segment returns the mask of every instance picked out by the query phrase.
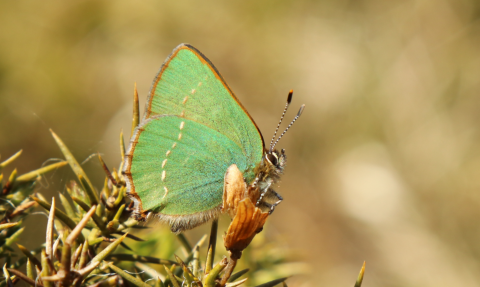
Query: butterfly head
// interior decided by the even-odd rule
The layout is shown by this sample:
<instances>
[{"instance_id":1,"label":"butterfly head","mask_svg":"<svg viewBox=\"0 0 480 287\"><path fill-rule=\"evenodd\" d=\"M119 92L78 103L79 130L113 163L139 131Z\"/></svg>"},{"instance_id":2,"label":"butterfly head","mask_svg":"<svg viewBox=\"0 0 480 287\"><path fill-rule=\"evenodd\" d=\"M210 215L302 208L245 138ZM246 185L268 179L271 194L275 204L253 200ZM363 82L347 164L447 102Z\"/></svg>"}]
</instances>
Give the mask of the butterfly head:
<instances>
[{"instance_id":1,"label":"butterfly head","mask_svg":"<svg viewBox=\"0 0 480 287\"><path fill-rule=\"evenodd\" d=\"M283 173L284 168L286 164L286 157L285 150L281 148L280 152L277 150L269 151L265 154L264 159L265 164L270 168L268 169L273 169L275 173L279 175Z\"/></svg>"}]
</instances>

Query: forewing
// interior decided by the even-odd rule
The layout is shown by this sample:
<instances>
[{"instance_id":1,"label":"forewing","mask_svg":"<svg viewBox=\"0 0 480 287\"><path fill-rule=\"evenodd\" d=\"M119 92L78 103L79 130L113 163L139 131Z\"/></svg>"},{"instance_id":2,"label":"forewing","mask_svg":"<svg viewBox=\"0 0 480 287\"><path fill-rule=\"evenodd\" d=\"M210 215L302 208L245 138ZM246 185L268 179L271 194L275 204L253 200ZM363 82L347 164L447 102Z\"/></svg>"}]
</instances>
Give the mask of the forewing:
<instances>
[{"instance_id":1,"label":"forewing","mask_svg":"<svg viewBox=\"0 0 480 287\"><path fill-rule=\"evenodd\" d=\"M186 215L210 210L222 204L223 182L225 172L230 165L234 163L242 170L247 169L247 162L240 147L228 137L198 122L176 116L154 116L144 121L136 130L128 151L125 170L131 192L136 193L141 200L143 210L149 210L169 215Z\"/></svg>"},{"instance_id":2,"label":"forewing","mask_svg":"<svg viewBox=\"0 0 480 287\"><path fill-rule=\"evenodd\" d=\"M153 84L147 103L145 119L156 115L176 115L202 124L222 134L230 139L242 149L252 168L262 159L264 146L262 137L256 125L247 112L239 102L216 69L206 57L194 48L183 43L175 49L163 65Z\"/></svg>"}]
</instances>

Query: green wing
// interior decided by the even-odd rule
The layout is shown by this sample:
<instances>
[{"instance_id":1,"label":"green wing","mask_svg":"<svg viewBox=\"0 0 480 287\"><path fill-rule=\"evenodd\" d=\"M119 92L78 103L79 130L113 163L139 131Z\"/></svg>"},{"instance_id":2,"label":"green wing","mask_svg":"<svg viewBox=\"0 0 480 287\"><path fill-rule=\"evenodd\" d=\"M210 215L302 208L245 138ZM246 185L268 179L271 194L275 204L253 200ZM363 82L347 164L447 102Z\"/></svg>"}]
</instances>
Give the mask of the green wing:
<instances>
[{"instance_id":1,"label":"green wing","mask_svg":"<svg viewBox=\"0 0 480 287\"><path fill-rule=\"evenodd\" d=\"M252 119L233 94L218 72L206 57L193 47L183 44L176 48L165 62L155 80L147 102L145 116L132 138L125 165L125 172L129 189L132 194L137 194L141 202L143 210L149 210L172 216L177 219L169 218L171 225L174 220L190 220L189 215L207 212L219 207L222 203L224 174L231 164L236 164L248 182L254 179L253 169L262 159L264 147L262 136Z\"/></svg>"},{"instance_id":2,"label":"green wing","mask_svg":"<svg viewBox=\"0 0 480 287\"><path fill-rule=\"evenodd\" d=\"M247 112L236 98L222 77L208 59L192 46L182 44L175 49L163 65L153 84L146 106L145 118L157 115L177 115L203 124L228 137L243 149L245 157L254 164L258 163L263 155L263 139L256 125Z\"/></svg>"},{"instance_id":3,"label":"green wing","mask_svg":"<svg viewBox=\"0 0 480 287\"><path fill-rule=\"evenodd\" d=\"M207 211L219 206L222 202L224 173L231 164L236 163L240 170L247 168L246 158L242 156L243 151L237 144L227 137L200 123L175 116L156 116L145 121L137 130L132 163L130 169L136 192L141 199L143 209L170 215L184 215Z\"/></svg>"}]
</instances>

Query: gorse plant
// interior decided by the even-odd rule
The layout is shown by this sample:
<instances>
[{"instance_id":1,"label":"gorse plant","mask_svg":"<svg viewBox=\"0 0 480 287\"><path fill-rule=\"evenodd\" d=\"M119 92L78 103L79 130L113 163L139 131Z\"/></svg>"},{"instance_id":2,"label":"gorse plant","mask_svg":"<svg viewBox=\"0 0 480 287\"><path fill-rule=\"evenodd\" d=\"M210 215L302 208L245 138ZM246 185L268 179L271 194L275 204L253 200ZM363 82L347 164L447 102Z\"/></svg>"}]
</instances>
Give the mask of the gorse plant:
<instances>
[{"instance_id":1,"label":"gorse plant","mask_svg":"<svg viewBox=\"0 0 480 287\"><path fill-rule=\"evenodd\" d=\"M33 286L109 286L124 285L149 286L239 286L248 279L242 277L248 272L251 283L258 283L257 273L262 278L282 277L260 286L272 286L284 282L287 276L304 272L306 268L301 264L289 271L269 270L270 266L278 266L288 261L287 257L273 246L269 248L257 247L261 252L249 252L246 256L248 260L240 265L248 267L235 273L234 269L243 251L262 227L268 215L257 210L251 202L239 204L237 213L241 216L234 217L224 238L224 244L229 252L227 257L216 257L218 222L213 221L209 240L205 234L196 244L191 244L183 234L176 235L162 228L159 232L144 233L145 241L129 232L134 229L140 231L147 228L131 217L130 201L126 196L125 182L121 174L115 169L110 172L99 155L99 159L107 175L103 187L98 191L63 141L52 131L53 137L67 159L19 176L15 169L6 180L0 174L0 210L2 217L0 228L0 256L4 259L3 270L4 278L0 286L11 286L21 281ZM32 251L17 243L19 253L13 246L24 230L23 219L33 212L35 206L40 206L49 212L44 244ZM35 191L36 184L43 174L69 164L78 179L68 183L64 193L58 193L60 204L53 197L50 201ZM0 164L0 171L20 156L21 151ZM120 146L122 162L117 170L121 170L125 153L123 135L120 134ZM138 124L138 97L135 97L135 107L133 125ZM200 250L205 244L207 252L206 260L200 259ZM163 238L169 238L161 242L170 242L158 248L156 242ZM167 255L168 259L156 257L159 253ZM247 222L243 218L248 215L252 220ZM254 253L265 257L256 259ZM174 242L170 239L175 237L179 239ZM276 252L276 257L268 255ZM116 251L123 249L122 254Z\"/></svg>"},{"instance_id":2,"label":"gorse plant","mask_svg":"<svg viewBox=\"0 0 480 287\"><path fill-rule=\"evenodd\" d=\"M257 233L261 231L269 213L260 211L247 197L226 202L234 207L231 212L232 220L224 236L224 243L228 256L216 256L218 221L213 221L209 238L206 234L193 246L182 233L175 235L165 228L144 234L144 240L128 232L134 229L140 231L147 228L132 218L131 202L126 196L125 182L122 175L115 169L110 172L99 155L106 177L103 187L98 191L63 141L52 131L53 137L67 159L19 176L15 169L6 180L0 174L0 210L2 217L0 224L0 256L4 259L2 280L0 286L11 286L21 281L33 286L175 286L240 286L249 279L250 284L258 284L262 278L271 280L258 286L266 287L284 283L288 276L305 273L308 268L302 263L287 263L288 257L273 244L253 246L254 250L247 250L245 262L241 263L246 269L234 272L238 260ZM19 252L12 248L24 230L23 219L30 214L37 204L49 212L44 244L32 251L17 243ZM35 191L36 184L43 174L69 164L78 179L67 184L66 192L58 194L63 212L53 197L51 202ZM138 124L138 97L135 90L133 128ZM120 133L120 146L122 161L118 170L122 170L125 154L124 139ZM0 171L20 156L21 151L0 164ZM207 257L202 261L200 250L206 244ZM355 286L360 286L363 278L363 267ZM117 252L120 246L125 250L121 253ZM162 241L162 247L158 247L157 241ZM156 255L168 256L164 260ZM242 278L248 272L248 278ZM170 240L175 236L177 241Z\"/></svg>"},{"instance_id":3,"label":"gorse plant","mask_svg":"<svg viewBox=\"0 0 480 287\"><path fill-rule=\"evenodd\" d=\"M125 188L122 184L121 176L114 170L106 180L102 190L98 193L83 170L59 137L52 133L67 160L59 162L20 176L16 176L16 171L2 184L1 207L3 214L1 229L1 241L0 254L5 260L3 271L5 277L1 284L10 286L20 280L34 286L88 286L94 284L111 286L129 283L138 286L167 286L179 286L183 283L189 286L217 286L222 278L222 272L228 264L227 258L220 259L215 265L215 242L218 224L214 222L210 236L207 259L203 263L200 257L200 248L207 242L207 236L203 236L196 244L191 245L182 234L176 235L179 244L166 245L172 255L178 251L185 255L184 259L175 255L169 260L138 254L124 243L127 238L137 242L136 246L146 254L154 254L156 250L148 250L147 242L127 232L128 228L139 229L146 229L129 216L128 200L125 196ZM45 243L34 251L17 245L23 256L19 256L11 246L23 232L22 220L32 212L35 205L39 205L49 212ZM50 202L40 194L34 192L36 182L43 174L66 164L70 164L79 181L71 181L66 188L66 192L58 194L64 211L59 208L54 197ZM226 278L226 286L237 286L244 282L247 278L231 283L231 281L238 279L249 270L242 270ZM175 236L169 232L149 233L147 241L151 241L160 236ZM19 156L20 152L0 164L0 168L5 167ZM119 244L132 253L118 253L114 252ZM286 279L282 278L265 286L271 286ZM165 266L162 268L151 268L151 264ZM25 273L21 271L22 267L26 269ZM18 260L12 261L17 256Z\"/></svg>"}]
</instances>

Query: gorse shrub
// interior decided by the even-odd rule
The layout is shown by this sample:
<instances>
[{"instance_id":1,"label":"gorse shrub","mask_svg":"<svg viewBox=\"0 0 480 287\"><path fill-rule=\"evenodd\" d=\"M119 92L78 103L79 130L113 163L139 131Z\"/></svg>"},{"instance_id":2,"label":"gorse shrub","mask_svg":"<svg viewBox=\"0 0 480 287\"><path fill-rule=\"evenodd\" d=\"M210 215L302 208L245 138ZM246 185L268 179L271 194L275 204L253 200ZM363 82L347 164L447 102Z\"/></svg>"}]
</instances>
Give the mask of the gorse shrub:
<instances>
[{"instance_id":1,"label":"gorse shrub","mask_svg":"<svg viewBox=\"0 0 480 287\"><path fill-rule=\"evenodd\" d=\"M175 235L165 228L156 228L154 232L144 232L147 227L131 217L130 201L126 196L125 182L118 170L122 170L125 153L123 134L119 135L122 161L118 169L109 170L99 155L106 177L103 187L97 189L62 140L52 131L53 136L66 159L20 176L15 169L7 179L0 175L0 210L2 217L0 228L0 255L4 261L2 286L11 286L22 281L32 286L118 286L238 286L242 284L258 284L260 280L271 280L260 286L273 286L284 282L287 276L303 273L307 270L305 264L292 262L287 264L288 256L274 244L265 244L265 240L261 240L246 251L239 265L245 269L234 272L237 261L256 234L257 229L261 230L267 215L262 216L253 204L243 204L239 211L252 217L255 222L246 222L238 217L234 217L223 239L229 256L218 256L217 243L218 221L213 221L210 236L204 235L196 244L191 244L183 234ZM49 213L44 243L36 249L30 250L14 242L18 240L24 230L23 219L34 211L38 205ZM58 194L58 200L48 200L34 189L43 174L69 164L77 178L66 185L65 192ZM21 151L0 163L0 172L21 155ZM207 253L205 260L200 257L202 247ZM163 258L156 255L168 256Z\"/></svg>"}]
</instances>

